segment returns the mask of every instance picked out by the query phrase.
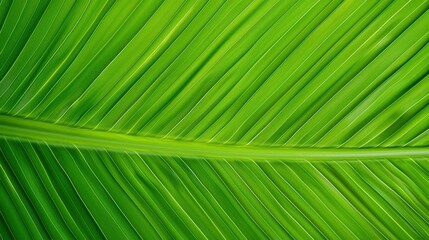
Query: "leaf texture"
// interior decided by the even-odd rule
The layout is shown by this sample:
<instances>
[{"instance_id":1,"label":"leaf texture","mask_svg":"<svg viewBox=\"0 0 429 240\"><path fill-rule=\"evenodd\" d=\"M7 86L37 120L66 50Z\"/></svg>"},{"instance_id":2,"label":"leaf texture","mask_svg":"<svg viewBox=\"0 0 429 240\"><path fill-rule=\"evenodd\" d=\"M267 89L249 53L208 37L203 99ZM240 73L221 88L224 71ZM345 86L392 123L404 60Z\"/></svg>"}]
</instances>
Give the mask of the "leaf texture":
<instances>
[{"instance_id":1,"label":"leaf texture","mask_svg":"<svg viewBox=\"0 0 429 240\"><path fill-rule=\"evenodd\" d=\"M427 239L429 235L429 2L424 0L372 1L153 1L6 1L0 1L0 235L2 239L347 239Z\"/></svg>"}]
</instances>

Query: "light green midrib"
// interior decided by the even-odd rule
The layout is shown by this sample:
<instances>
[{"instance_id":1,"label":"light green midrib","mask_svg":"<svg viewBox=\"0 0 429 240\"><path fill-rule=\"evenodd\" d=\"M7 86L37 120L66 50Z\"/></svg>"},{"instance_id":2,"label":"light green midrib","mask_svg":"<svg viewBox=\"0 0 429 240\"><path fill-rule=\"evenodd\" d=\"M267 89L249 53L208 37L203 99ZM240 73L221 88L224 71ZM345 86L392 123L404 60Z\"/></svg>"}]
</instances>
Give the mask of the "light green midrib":
<instances>
[{"instance_id":1,"label":"light green midrib","mask_svg":"<svg viewBox=\"0 0 429 240\"><path fill-rule=\"evenodd\" d=\"M116 151L129 151L141 153L189 157L219 159L262 160L307 160L311 161L344 160L356 159L363 160L377 160L387 158L397 158L401 159L412 158L424 158L429 157L429 147L374 148L294 148L262 146L231 145L197 142L192 142L152 137L139 136L117 133L78 128L44 122L17 117L4 115L0 115L0 135L6 138L18 138L38 142L45 142L51 144L57 144L93 148L106 149Z\"/></svg>"}]
</instances>

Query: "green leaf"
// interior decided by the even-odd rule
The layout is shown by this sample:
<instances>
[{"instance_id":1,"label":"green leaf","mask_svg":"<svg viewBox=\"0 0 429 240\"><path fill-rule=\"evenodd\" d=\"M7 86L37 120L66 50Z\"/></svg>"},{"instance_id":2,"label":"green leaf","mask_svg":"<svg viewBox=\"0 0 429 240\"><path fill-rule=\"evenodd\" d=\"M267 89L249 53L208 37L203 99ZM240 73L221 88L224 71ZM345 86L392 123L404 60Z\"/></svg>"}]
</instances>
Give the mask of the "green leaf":
<instances>
[{"instance_id":1,"label":"green leaf","mask_svg":"<svg viewBox=\"0 0 429 240\"><path fill-rule=\"evenodd\" d=\"M429 237L429 2L420 0L376 1L149 1L6 1L0 1L0 239L356 239L425 239Z\"/></svg>"}]
</instances>

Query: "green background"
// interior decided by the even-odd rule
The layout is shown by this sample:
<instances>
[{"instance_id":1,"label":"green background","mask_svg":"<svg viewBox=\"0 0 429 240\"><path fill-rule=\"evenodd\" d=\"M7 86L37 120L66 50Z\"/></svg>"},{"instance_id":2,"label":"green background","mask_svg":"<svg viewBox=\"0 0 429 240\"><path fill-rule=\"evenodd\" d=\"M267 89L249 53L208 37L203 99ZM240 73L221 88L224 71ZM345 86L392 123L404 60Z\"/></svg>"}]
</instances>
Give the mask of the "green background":
<instances>
[{"instance_id":1,"label":"green background","mask_svg":"<svg viewBox=\"0 0 429 240\"><path fill-rule=\"evenodd\" d=\"M0 5L0 234L2 239L325 239L429 239L429 2L424 0L366 1L148 1L17 1L1 0Z\"/></svg>"}]
</instances>

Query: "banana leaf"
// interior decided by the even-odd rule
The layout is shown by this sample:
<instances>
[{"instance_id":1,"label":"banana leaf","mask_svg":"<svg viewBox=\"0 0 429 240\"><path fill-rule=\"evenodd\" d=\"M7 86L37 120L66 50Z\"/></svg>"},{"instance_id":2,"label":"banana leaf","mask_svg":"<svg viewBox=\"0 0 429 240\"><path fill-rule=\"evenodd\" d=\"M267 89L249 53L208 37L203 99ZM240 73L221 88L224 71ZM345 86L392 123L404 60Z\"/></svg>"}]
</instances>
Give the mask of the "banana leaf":
<instances>
[{"instance_id":1,"label":"banana leaf","mask_svg":"<svg viewBox=\"0 0 429 240\"><path fill-rule=\"evenodd\" d=\"M429 239L429 0L339 1L282 0L132 1L45 1L2 0L0 4L0 239Z\"/></svg>"}]
</instances>

